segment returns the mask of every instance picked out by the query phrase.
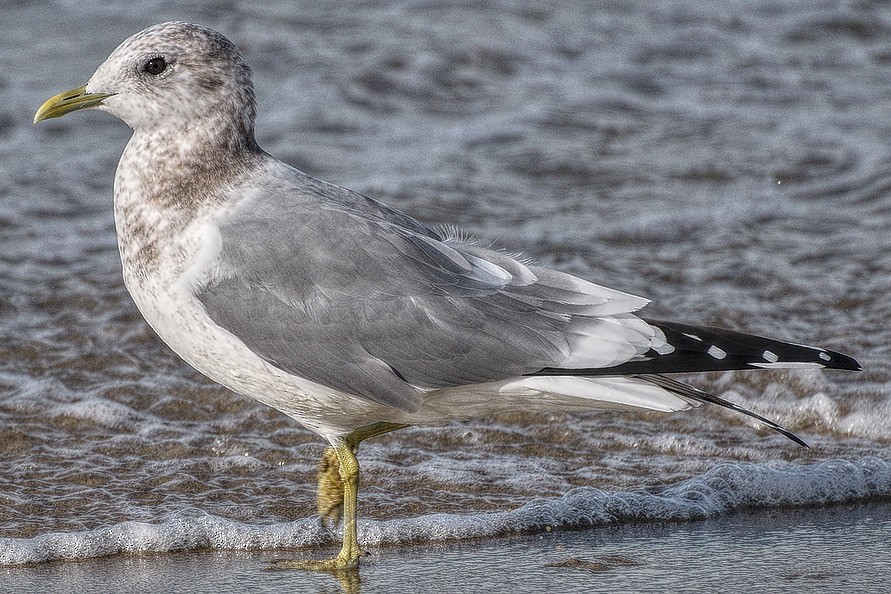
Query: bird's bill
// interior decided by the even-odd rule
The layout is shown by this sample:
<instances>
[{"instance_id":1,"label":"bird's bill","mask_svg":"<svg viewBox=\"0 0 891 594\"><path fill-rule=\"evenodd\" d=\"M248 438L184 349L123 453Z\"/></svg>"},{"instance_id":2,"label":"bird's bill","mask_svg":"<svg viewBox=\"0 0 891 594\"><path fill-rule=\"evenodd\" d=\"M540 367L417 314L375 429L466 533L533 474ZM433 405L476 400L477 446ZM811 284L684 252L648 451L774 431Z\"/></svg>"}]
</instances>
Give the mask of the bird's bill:
<instances>
[{"instance_id":1,"label":"bird's bill","mask_svg":"<svg viewBox=\"0 0 891 594\"><path fill-rule=\"evenodd\" d=\"M111 96L113 94L93 93L86 92L86 85L60 93L50 98L43 103L37 111L34 117L34 124L44 120L59 117L74 111L95 107L102 104L103 100Z\"/></svg>"}]
</instances>

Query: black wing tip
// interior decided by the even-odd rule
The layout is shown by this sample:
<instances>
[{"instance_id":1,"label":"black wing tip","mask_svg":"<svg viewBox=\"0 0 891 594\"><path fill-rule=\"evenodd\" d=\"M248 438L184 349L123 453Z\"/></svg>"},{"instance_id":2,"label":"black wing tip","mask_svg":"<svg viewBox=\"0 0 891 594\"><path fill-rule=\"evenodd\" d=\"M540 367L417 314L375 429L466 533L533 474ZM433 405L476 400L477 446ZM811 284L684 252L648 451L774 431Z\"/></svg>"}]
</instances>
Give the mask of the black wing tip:
<instances>
[{"instance_id":1,"label":"black wing tip","mask_svg":"<svg viewBox=\"0 0 891 594\"><path fill-rule=\"evenodd\" d=\"M840 352L820 347L774 339L754 334L708 326L698 326L661 320L644 319L647 323L664 331L671 345L672 340L685 341L689 344L683 345L682 350L687 350L707 361L712 349L705 349L713 345L734 356L726 358L728 362L734 359L739 365L735 367L729 365L724 370L754 368L774 368L793 367L798 363L814 363L826 369L835 369L853 371L862 371L862 366L855 358ZM720 363L710 362L718 369ZM690 338L695 341L691 349Z\"/></svg>"},{"instance_id":2,"label":"black wing tip","mask_svg":"<svg viewBox=\"0 0 891 594\"><path fill-rule=\"evenodd\" d=\"M577 375L581 376L684 373L763 369L791 369L803 367L851 371L862 371L862 366L855 358L840 352L820 347L788 342L726 329L647 319L643 321L662 331L666 345L672 348L666 351L652 349L631 360L610 367L570 369L556 368L545 368L527 375Z\"/></svg>"},{"instance_id":3,"label":"black wing tip","mask_svg":"<svg viewBox=\"0 0 891 594\"><path fill-rule=\"evenodd\" d=\"M855 358L836 351L824 350L823 352L831 359L823 364L826 369L833 369L853 371L861 371L864 369L861 365Z\"/></svg>"},{"instance_id":4,"label":"black wing tip","mask_svg":"<svg viewBox=\"0 0 891 594\"><path fill-rule=\"evenodd\" d=\"M777 424L773 424L768 427L781 434L798 445L807 450L811 450L811 446L804 440L794 433Z\"/></svg>"}]
</instances>

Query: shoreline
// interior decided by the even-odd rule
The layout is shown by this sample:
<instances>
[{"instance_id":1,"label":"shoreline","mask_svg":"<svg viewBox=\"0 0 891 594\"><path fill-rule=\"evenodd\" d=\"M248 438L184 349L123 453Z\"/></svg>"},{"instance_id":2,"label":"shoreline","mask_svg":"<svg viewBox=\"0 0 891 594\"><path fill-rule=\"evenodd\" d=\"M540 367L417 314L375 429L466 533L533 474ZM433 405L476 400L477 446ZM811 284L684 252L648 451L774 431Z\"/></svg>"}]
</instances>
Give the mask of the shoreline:
<instances>
[{"instance_id":1,"label":"shoreline","mask_svg":"<svg viewBox=\"0 0 891 594\"><path fill-rule=\"evenodd\" d=\"M576 591L583 589L607 592L659 591L690 592L751 590L760 586L773 592L832 591L882 592L891 580L891 559L878 553L887 547L886 536L891 530L891 502L885 501L802 508L766 508L742 511L702 521L629 523L587 529L488 539L370 548L357 580L346 577L340 581L330 574L266 570L269 561L281 558L319 557L334 552L335 548L246 552L217 551L118 556L26 566L0 568L0 583L14 586L9 592L29 593L125 591L135 593L167 591L198 593L306 591L333 592L421 592L447 589L451 592Z\"/></svg>"}]
</instances>

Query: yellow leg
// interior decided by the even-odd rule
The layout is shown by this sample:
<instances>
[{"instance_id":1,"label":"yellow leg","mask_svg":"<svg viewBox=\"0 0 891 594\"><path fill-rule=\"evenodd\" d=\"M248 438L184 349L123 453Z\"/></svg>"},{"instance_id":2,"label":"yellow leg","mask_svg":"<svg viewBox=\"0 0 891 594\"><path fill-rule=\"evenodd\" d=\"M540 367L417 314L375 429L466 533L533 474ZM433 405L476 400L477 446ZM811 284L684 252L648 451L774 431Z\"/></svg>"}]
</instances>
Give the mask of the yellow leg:
<instances>
[{"instance_id":1,"label":"yellow leg","mask_svg":"<svg viewBox=\"0 0 891 594\"><path fill-rule=\"evenodd\" d=\"M339 470L340 466L335 449L329 445L324 451L319 463L317 477L317 511L322 520L323 524L333 529L338 526L343 507L344 495L344 489Z\"/></svg>"},{"instance_id":2,"label":"yellow leg","mask_svg":"<svg viewBox=\"0 0 891 594\"><path fill-rule=\"evenodd\" d=\"M344 490L339 470L339 461L334 447L329 446L324 449L318 468L317 477L317 511L324 525L335 528L339 525L343 508ZM408 425L394 423L381 422L360 428L346 436L345 441L352 449L354 454L358 454L358 446L363 441L390 432L407 427Z\"/></svg>"},{"instance_id":3,"label":"yellow leg","mask_svg":"<svg viewBox=\"0 0 891 594\"><path fill-rule=\"evenodd\" d=\"M283 560L274 562L271 569L299 569L319 571L329 571L352 570L358 568L359 560L362 552L358 544L356 524L356 512L358 491L359 469L359 464L352 447L345 442L334 444L333 451L335 452L343 491L343 542L340 552L335 558L323 560Z\"/></svg>"},{"instance_id":4,"label":"yellow leg","mask_svg":"<svg viewBox=\"0 0 891 594\"><path fill-rule=\"evenodd\" d=\"M274 562L270 569L298 569L335 572L358 569L359 560L363 553L358 544L357 529L357 510L359 475L359 464L356 455L360 443L364 440L406 427L407 425L381 422L357 429L348 435L345 439L326 448L319 466L318 492L318 510L324 521L333 521L336 527L342 509L343 517L343 543L339 553L334 559L320 560L284 560ZM342 503L338 505L338 498Z\"/></svg>"}]
</instances>

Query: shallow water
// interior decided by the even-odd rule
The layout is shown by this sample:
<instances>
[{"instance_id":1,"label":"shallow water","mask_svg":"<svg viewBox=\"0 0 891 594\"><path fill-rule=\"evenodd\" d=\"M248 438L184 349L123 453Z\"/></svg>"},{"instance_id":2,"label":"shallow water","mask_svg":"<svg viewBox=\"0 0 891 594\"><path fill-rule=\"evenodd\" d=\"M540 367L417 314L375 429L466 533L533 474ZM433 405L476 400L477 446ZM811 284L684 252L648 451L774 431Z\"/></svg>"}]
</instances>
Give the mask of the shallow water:
<instances>
[{"instance_id":1,"label":"shallow water","mask_svg":"<svg viewBox=\"0 0 891 594\"><path fill-rule=\"evenodd\" d=\"M543 500L567 526L596 524L610 496L637 503L655 493L667 501L647 512L676 520L686 507L685 485L709 484L714 472L730 472L737 481L712 491L703 516L776 504L779 484L784 507L890 499L888 446L891 439L889 328L891 189L891 10L881 3L707 2L502 3L478 1L373 3L321 8L315 3L208 2L184 10L171 3L73 2L4 4L0 18L0 349L0 563L189 548L258 549L334 542L312 519L319 439L273 411L215 386L181 363L144 324L122 285L111 211L112 174L129 132L105 113L82 113L32 126L32 114L47 96L83 83L121 39L153 22L183 17L220 29L239 45L254 69L259 102L258 140L264 148L310 173L375 196L432 224L454 224L479 237L600 283L652 298L651 317L724 326L846 351L864 364L864 373L776 372L694 375L689 381L787 425L814 446L806 451L732 413L703 409L672 416L607 413L536 415L522 413L403 431L363 445L362 537L374 544L540 531L547 522L524 506ZM610 522L632 522L638 516L618 513Z\"/></svg>"},{"instance_id":2,"label":"shallow water","mask_svg":"<svg viewBox=\"0 0 891 594\"><path fill-rule=\"evenodd\" d=\"M796 594L802 591L884 593L891 575L891 562L877 551L884 551L891 522L888 505L857 504L818 509L773 510L769 513L740 513L714 520L679 523L624 524L600 531L560 531L471 542L422 543L396 548L372 548L359 577L337 579L329 574L261 570L282 553L216 551L183 553L159 556L117 556L79 562L0 568L0 579L15 584L18 594L39 594L104 591L110 583L119 590L135 594L175 591L183 594L266 593L284 592L405 593L449 591L458 593L567 592L725 592L762 591Z\"/></svg>"}]
</instances>

